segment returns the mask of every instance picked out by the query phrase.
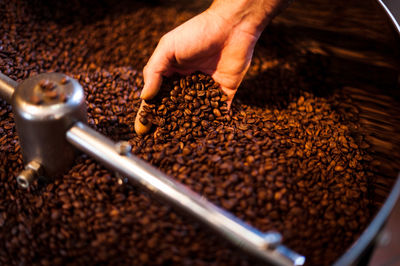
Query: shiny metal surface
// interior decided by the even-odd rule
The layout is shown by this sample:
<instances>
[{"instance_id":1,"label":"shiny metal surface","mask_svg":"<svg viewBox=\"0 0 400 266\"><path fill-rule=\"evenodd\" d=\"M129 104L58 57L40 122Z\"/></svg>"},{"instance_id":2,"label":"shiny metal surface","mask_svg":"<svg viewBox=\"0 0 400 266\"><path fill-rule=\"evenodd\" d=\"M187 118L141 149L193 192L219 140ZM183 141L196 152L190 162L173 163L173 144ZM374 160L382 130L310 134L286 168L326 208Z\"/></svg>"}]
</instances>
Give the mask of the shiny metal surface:
<instances>
[{"instance_id":1,"label":"shiny metal surface","mask_svg":"<svg viewBox=\"0 0 400 266\"><path fill-rule=\"evenodd\" d=\"M31 161L26 165L24 170L17 176L17 182L19 186L26 189L31 185L33 181L39 177L42 173L42 166L36 161Z\"/></svg>"},{"instance_id":2,"label":"shiny metal surface","mask_svg":"<svg viewBox=\"0 0 400 266\"><path fill-rule=\"evenodd\" d=\"M0 98L6 100L7 103L11 103L12 97L13 94L15 89L18 85L18 83L0 72Z\"/></svg>"},{"instance_id":3,"label":"shiny metal surface","mask_svg":"<svg viewBox=\"0 0 400 266\"><path fill-rule=\"evenodd\" d=\"M273 232L263 233L258 231L227 212L210 203L204 198L164 174L160 171L128 152L121 152L121 143L114 142L82 123L78 122L67 131L67 140L77 148L90 155L111 169L116 171L128 178L130 182L141 184L155 195L165 200L201 221L244 250L267 263L275 265L301 265L305 263L305 258L291 250L280 244L281 238L280 234Z\"/></svg>"},{"instance_id":4,"label":"shiny metal surface","mask_svg":"<svg viewBox=\"0 0 400 266\"><path fill-rule=\"evenodd\" d=\"M400 1L398 0L377 0L377 1L382 7L385 11L392 22L394 26L398 33L400 33Z\"/></svg>"},{"instance_id":5,"label":"shiny metal surface","mask_svg":"<svg viewBox=\"0 0 400 266\"><path fill-rule=\"evenodd\" d=\"M48 74L41 74L30 78L20 83L13 95L12 102L17 132L18 133L24 161L27 162L36 161L42 165L44 175L48 177L63 173L71 164L75 157L75 149L65 140L65 131L77 121L86 121L86 110L83 89L76 80L70 79L66 84L61 84L61 81L66 75L58 73L50 73ZM47 80L54 83L58 90L62 90L68 98L67 102L57 101L41 104L34 104L31 100L35 90L41 80Z\"/></svg>"}]
</instances>

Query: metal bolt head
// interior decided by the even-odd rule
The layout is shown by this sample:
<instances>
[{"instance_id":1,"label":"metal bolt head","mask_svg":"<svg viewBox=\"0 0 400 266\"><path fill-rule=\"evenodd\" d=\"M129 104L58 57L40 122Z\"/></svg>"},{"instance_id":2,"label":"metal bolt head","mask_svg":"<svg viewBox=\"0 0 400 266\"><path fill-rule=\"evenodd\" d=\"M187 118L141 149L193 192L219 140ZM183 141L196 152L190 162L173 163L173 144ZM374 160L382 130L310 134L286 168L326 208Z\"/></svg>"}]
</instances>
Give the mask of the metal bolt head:
<instances>
[{"instance_id":1,"label":"metal bolt head","mask_svg":"<svg viewBox=\"0 0 400 266\"><path fill-rule=\"evenodd\" d=\"M275 232L268 232L264 234L264 239L267 244L267 248L272 248L272 249L281 244L282 238L282 237L279 233Z\"/></svg>"},{"instance_id":2,"label":"metal bolt head","mask_svg":"<svg viewBox=\"0 0 400 266\"><path fill-rule=\"evenodd\" d=\"M115 173L118 180L117 181L118 184L121 185L128 183L128 178L126 177L124 177L117 172Z\"/></svg>"},{"instance_id":3,"label":"metal bolt head","mask_svg":"<svg viewBox=\"0 0 400 266\"><path fill-rule=\"evenodd\" d=\"M31 161L26 165L24 170L16 177L18 185L26 190L34 181L36 179L42 174L42 169L41 164L36 161Z\"/></svg>"},{"instance_id":4,"label":"metal bolt head","mask_svg":"<svg viewBox=\"0 0 400 266\"><path fill-rule=\"evenodd\" d=\"M115 147L117 151L120 155L124 155L125 156L130 154L132 147L129 143L128 141L120 141L116 143Z\"/></svg>"},{"instance_id":5,"label":"metal bolt head","mask_svg":"<svg viewBox=\"0 0 400 266\"><path fill-rule=\"evenodd\" d=\"M128 141L120 141L115 144L115 148L118 153L123 156L129 156L130 153L132 148ZM122 176L118 173L116 173L116 175L118 179L118 184L121 185L127 183L127 178Z\"/></svg>"}]
</instances>

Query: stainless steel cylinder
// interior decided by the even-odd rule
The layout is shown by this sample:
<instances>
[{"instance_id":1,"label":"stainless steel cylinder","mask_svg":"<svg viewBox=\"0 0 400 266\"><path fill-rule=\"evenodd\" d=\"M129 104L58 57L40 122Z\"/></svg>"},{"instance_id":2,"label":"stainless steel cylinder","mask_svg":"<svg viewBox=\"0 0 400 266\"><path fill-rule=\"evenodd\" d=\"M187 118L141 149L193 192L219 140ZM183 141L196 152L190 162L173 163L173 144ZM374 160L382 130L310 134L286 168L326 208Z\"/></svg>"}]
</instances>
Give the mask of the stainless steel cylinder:
<instances>
[{"instance_id":1,"label":"stainless steel cylinder","mask_svg":"<svg viewBox=\"0 0 400 266\"><path fill-rule=\"evenodd\" d=\"M19 84L12 97L12 102L15 118L16 126L19 137L23 158L26 163L33 161L38 162L42 167L43 175L50 177L62 173L71 166L75 156L75 149L66 140L65 133L75 122L80 121L86 122L86 109L83 89L77 81L63 74L57 73L47 73L35 76L28 79Z\"/></svg>"}]
</instances>

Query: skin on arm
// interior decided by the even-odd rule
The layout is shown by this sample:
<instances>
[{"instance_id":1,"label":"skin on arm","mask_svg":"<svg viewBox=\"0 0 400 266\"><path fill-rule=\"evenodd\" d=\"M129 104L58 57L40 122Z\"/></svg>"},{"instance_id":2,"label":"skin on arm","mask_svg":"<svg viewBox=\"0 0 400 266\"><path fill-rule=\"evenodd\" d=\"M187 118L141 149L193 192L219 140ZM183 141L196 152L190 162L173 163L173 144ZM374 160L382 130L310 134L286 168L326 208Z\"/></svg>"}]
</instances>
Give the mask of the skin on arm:
<instances>
[{"instance_id":1,"label":"skin on arm","mask_svg":"<svg viewBox=\"0 0 400 266\"><path fill-rule=\"evenodd\" d=\"M222 90L228 95L228 105L229 107L237 90L250 65L255 45L263 30L268 23L287 2L286 0L216 0L207 10L189 20L163 36L143 71L144 79L144 86L141 96L143 100L150 100L159 92L163 76L169 76L175 73L186 75L198 71L210 74L215 81L220 84ZM152 124L143 125L139 120L139 114L135 121L135 131L140 135L145 134L150 128ZM138 114L142 109L145 103L142 101Z\"/></svg>"}]
</instances>

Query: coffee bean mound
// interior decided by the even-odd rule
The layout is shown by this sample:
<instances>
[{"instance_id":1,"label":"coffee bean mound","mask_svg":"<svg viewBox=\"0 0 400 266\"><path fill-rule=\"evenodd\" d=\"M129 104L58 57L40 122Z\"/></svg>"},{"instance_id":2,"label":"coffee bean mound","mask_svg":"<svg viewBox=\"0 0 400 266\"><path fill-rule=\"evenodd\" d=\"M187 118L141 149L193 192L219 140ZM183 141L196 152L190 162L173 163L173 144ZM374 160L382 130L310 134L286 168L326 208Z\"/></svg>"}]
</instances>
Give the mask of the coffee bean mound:
<instances>
[{"instance_id":1,"label":"coffee bean mound","mask_svg":"<svg viewBox=\"0 0 400 266\"><path fill-rule=\"evenodd\" d=\"M368 179L370 175L366 163L372 159L365 151L368 146L360 136L353 137L352 132L358 125L344 120L342 116L334 110L331 103L324 99L305 93L283 110L259 108L243 105L233 105L233 109L228 113L223 93L208 75L196 74L173 80L162 89L163 95L148 103L141 115L155 124L155 131L134 143L134 152L223 208L228 210L258 228L265 231L273 229L282 233L286 243L297 251L307 254L312 250L313 258L317 260L326 259L328 254L320 254L320 246L326 246L328 250L337 250L337 243L333 239L350 244L355 235L347 236L348 232L357 232L362 224L366 223L370 214L368 208Z\"/></svg>"},{"instance_id":2,"label":"coffee bean mound","mask_svg":"<svg viewBox=\"0 0 400 266\"><path fill-rule=\"evenodd\" d=\"M290 54L284 31L266 32L266 40L256 50L253 64L230 109L226 105L226 97L210 76L200 73L184 76L173 76L165 80L158 96L147 103L140 120L153 125L148 135L136 136L134 122L140 103L139 95L143 84L141 70L162 35L201 10L197 8L192 11L187 1L174 1L174 5L144 1L32 1L14 0L0 2L0 71L19 82L38 73L58 71L77 79L84 87L88 110L88 125L115 140L127 140L132 146L132 152L219 206L229 211L262 231L277 230L282 234L284 244L306 256L308 265L328 265L335 261L358 237L373 217L375 200L373 196L373 153L364 136L357 109L350 98L326 85L323 69L314 63L306 65L307 79L299 58L308 63L309 54ZM11 107L0 99L0 265L255 265L253 261L216 235L162 202L154 199L136 185L120 182L116 175L84 154L78 156L73 167L62 176L54 176L52 181L38 180L28 191L18 187L15 178L24 166ZM255 68L261 72L254 76ZM285 54L279 51L286 47Z\"/></svg>"},{"instance_id":3,"label":"coffee bean mound","mask_svg":"<svg viewBox=\"0 0 400 266\"><path fill-rule=\"evenodd\" d=\"M208 121L214 122L214 124L219 125L221 121L229 120L228 109L226 102L227 97L220 88L219 84L214 82L211 77L200 73L173 80L172 84L169 84L162 89L160 94L156 98L146 102L144 109L140 114L142 123L147 124L147 122L151 122L159 127L156 133L158 135L179 130L180 134L176 138L192 133L196 136L203 136L208 128ZM167 136L166 142L170 139Z\"/></svg>"}]
</instances>

